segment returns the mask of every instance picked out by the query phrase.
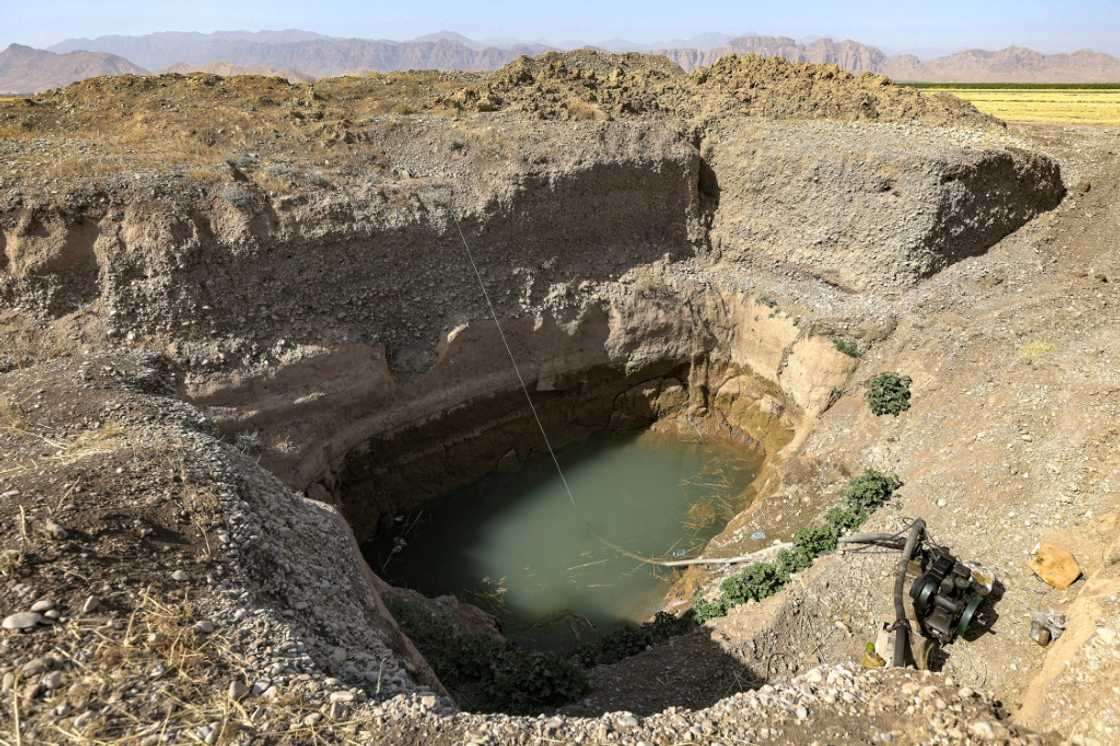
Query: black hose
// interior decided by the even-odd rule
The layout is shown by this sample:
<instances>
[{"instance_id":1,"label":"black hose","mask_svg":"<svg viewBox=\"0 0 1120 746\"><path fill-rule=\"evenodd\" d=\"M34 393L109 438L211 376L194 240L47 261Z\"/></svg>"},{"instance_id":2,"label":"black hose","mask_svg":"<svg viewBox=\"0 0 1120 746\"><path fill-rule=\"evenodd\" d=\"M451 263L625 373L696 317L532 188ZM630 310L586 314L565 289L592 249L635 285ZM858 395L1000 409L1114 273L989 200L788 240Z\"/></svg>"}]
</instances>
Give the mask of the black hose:
<instances>
[{"instance_id":1,"label":"black hose","mask_svg":"<svg viewBox=\"0 0 1120 746\"><path fill-rule=\"evenodd\" d=\"M910 628L905 609L905 580L909 564L925 530L924 520L918 518L910 527L895 581L894 596L895 616L896 614L893 666L898 667L906 667L909 648L909 638Z\"/></svg>"}]
</instances>

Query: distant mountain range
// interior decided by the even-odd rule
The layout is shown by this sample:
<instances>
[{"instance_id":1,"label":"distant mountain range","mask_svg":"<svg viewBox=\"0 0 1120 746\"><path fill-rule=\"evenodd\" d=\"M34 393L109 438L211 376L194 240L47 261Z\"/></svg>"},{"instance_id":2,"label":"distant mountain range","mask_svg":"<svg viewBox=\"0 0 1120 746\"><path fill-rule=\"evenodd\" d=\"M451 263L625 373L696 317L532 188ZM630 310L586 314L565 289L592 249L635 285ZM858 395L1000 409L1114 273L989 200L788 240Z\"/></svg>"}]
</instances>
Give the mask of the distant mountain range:
<instances>
[{"instance_id":1,"label":"distant mountain range","mask_svg":"<svg viewBox=\"0 0 1120 746\"><path fill-rule=\"evenodd\" d=\"M296 30L278 32L229 32L210 34L168 32L135 37L111 36L88 39L69 39L51 47L50 52L70 52L78 49L119 55L151 70L162 70L177 64L202 65L221 62L243 67L263 67L321 77L368 71L392 71L408 69L487 70L499 68L521 55L534 56L552 48L544 45L531 43L512 43L502 47L489 46L447 31L406 42L326 37Z\"/></svg>"},{"instance_id":2,"label":"distant mountain range","mask_svg":"<svg viewBox=\"0 0 1120 746\"><path fill-rule=\"evenodd\" d=\"M923 61L914 55L888 55L880 49L850 40L815 39L801 42L787 37L702 35L655 45L613 39L586 46L575 42L555 47L543 43L506 40L477 41L447 30L406 41L336 38L291 28L283 31L167 32L136 36L105 36L89 39L69 39L43 51L15 44L0 54L0 92L34 92L91 76L156 71L204 70L229 74L247 72L275 74L298 80L362 72L412 69L493 70L523 55L532 56L560 48L592 46L611 51L639 51L663 54L689 72L731 53L780 56L793 61L835 64L848 71L883 74L900 81L954 82L1120 82L1120 58L1092 51L1048 55L1015 46L997 51L971 50Z\"/></svg>"},{"instance_id":3,"label":"distant mountain range","mask_svg":"<svg viewBox=\"0 0 1120 746\"><path fill-rule=\"evenodd\" d=\"M1020 47L1011 47L998 51L970 50L924 61L913 55L889 56L877 48L849 40L837 41L825 38L803 44L786 37L745 36L734 39L704 52L690 47L658 50L687 70L711 64L720 57L733 53L783 57L791 61L835 64L852 73L868 72L885 75L897 81L943 82L1074 83L1120 82L1120 59L1106 54L1085 50L1072 53L1047 55Z\"/></svg>"},{"instance_id":4,"label":"distant mountain range","mask_svg":"<svg viewBox=\"0 0 1120 746\"><path fill-rule=\"evenodd\" d=\"M85 51L77 51L59 54L16 44L12 44L0 54L0 92L19 93L31 93L83 79L100 75L145 74L145 70L126 59L109 53Z\"/></svg>"}]
</instances>

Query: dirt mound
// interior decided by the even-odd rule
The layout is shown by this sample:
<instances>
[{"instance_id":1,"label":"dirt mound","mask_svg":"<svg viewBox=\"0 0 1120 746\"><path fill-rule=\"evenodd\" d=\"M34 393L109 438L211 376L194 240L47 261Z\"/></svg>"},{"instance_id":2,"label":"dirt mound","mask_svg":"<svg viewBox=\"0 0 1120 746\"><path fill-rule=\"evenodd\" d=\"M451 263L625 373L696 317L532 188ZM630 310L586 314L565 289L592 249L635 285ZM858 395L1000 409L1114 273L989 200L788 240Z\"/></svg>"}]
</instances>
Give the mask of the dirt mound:
<instances>
[{"instance_id":1,"label":"dirt mound","mask_svg":"<svg viewBox=\"0 0 1120 746\"><path fill-rule=\"evenodd\" d=\"M608 54L585 50L569 53L552 53L533 59L523 57L477 83L440 100L441 104L472 111L516 110L551 119L607 119L630 115L667 114L691 118L730 113L771 118L866 120L893 122L917 121L937 125L993 126L999 121L980 113L970 104L949 96L927 94L916 89L895 86L886 77L866 74L856 77L833 65L791 63L779 58L753 55L725 57L689 76L663 56L635 54Z\"/></svg>"},{"instance_id":2,"label":"dirt mound","mask_svg":"<svg viewBox=\"0 0 1120 746\"><path fill-rule=\"evenodd\" d=\"M608 119L625 115L658 113L669 114L679 113L688 92L688 80L682 69L664 57L634 53L624 54L606 54L589 49L566 53L549 53L536 58L522 57L487 77L478 84L468 86L440 101L453 108L481 112L501 110L523 111L548 119Z\"/></svg>"},{"instance_id":3,"label":"dirt mound","mask_svg":"<svg viewBox=\"0 0 1120 746\"><path fill-rule=\"evenodd\" d=\"M893 85L887 77L866 73L855 76L834 65L791 63L776 57L745 56L731 55L692 74L690 81L700 95L706 114L729 110L766 118L823 118L841 120L870 120L890 122L918 121L936 125L992 126L999 121L981 113L968 103L949 95L932 95L913 88Z\"/></svg>"}]
</instances>

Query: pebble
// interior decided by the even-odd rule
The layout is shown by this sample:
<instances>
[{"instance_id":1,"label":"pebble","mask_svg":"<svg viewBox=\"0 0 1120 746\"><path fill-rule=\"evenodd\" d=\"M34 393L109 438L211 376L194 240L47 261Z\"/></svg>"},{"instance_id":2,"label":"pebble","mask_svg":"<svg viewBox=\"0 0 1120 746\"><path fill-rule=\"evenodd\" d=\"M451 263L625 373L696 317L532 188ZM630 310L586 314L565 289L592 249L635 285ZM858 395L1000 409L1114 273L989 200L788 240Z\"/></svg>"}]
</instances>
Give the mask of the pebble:
<instances>
[{"instance_id":1,"label":"pebble","mask_svg":"<svg viewBox=\"0 0 1120 746\"><path fill-rule=\"evenodd\" d=\"M89 614L96 610L100 604L98 597L91 595L86 599L81 608L81 614Z\"/></svg>"},{"instance_id":2,"label":"pebble","mask_svg":"<svg viewBox=\"0 0 1120 746\"><path fill-rule=\"evenodd\" d=\"M189 579L189 575L184 571L180 569L175 571L170 575L171 579L177 582L183 582Z\"/></svg>"},{"instance_id":3,"label":"pebble","mask_svg":"<svg viewBox=\"0 0 1120 746\"><path fill-rule=\"evenodd\" d=\"M56 540L63 540L67 538L69 533L62 525L55 521L48 519L43 524L44 531L52 538Z\"/></svg>"},{"instance_id":4,"label":"pebble","mask_svg":"<svg viewBox=\"0 0 1120 746\"><path fill-rule=\"evenodd\" d=\"M30 609L33 612L37 612L39 613L48 611L54 609L55 605L55 601L51 599L41 599L33 604Z\"/></svg>"},{"instance_id":5,"label":"pebble","mask_svg":"<svg viewBox=\"0 0 1120 746\"><path fill-rule=\"evenodd\" d=\"M43 617L38 613L29 611L16 613L5 618L2 623L2 628L10 630L22 630L29 629L43 622Z\"/></svg>"},{"instance_id":6,"label":"pebble","mask_svg":"<svg viewBox=\"0 0 1120 746\"><path fill-rule=\"evenodd\" d=\"M228 697L236 702L242 699L249 693L250 689L248 685L238 678L231 681L228 690Z\"/></svg>"},{"instance_id":7,"label":"pebble","mask_svg":"<svg viewBox=\"0 0 1120 746\"><path fill-rule=\"evenodd\" d=\"M209 620L200 620L193 625L193 629L200 634L209 634L213 632L216 626Z\"/></svg>"},{"instance_id":8,"label":"pebble","mask_svg":"<svg viewBox=\"0 0 1120 746\"><path fill-rule=\"evenodd\" d=\"M632 728L638 726L638 721L636 717L629 713L624 713L615 719L615 723L618 727L625 728Z\"/></svg>"},{"instance_id":9,"label":"pebble","mask_svg":"<svg viewBox=\"0 0 1120 746\"><path fill-rule=\"evenodd\" d=\"M46 689L51 690L57 689L61 685L62 679L62 673L59 671L54 671L45 675L42 680L42 684Z\"/></svg>"},{"instance_id":10,"label":"pebble","mask_svg":"<svg viewBox=\"0 0 1120 746\"><path fill-rule=\"evenodd\" d=\"M329 701L333 703L343 703L347 704L353 702L355 698L354 692L346 691L342 691L332 692L329 697Z\"/></svg>"},{"instance_id":11,"label":"pebble","mask_svg":"<svg viewBox=\"0 0 1120 746\"><path fill-rule=\"evenodd\" d=\"M975 736L983 740L990 741L995 739L995 734L991 724L986 721L978 721L969 726L969 731Z\"/></svg>"}]
</instances>

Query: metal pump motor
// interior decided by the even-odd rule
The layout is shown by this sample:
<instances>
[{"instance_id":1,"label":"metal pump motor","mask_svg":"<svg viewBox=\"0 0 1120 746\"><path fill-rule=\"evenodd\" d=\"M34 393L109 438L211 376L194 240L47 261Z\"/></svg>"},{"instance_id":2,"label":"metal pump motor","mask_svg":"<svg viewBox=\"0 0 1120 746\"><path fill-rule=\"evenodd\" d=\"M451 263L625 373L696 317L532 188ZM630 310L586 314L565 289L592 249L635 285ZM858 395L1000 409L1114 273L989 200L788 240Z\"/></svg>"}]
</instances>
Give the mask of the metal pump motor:
<instances>
[{"instance_id":1,"label":"metal pump motor","mask_svg":"<svg viewBox=\"0 0 1120 746\"><path fill-rule=\"evenodd\" d=\"M914 618L923 637L938 644L947 645L968 630L976 620L980 607L997 585L994 574L978 565L969 565L960 561L945 548L934 543L927 534L924 520L916 519L905 534L860 534L840 538L841 543L873 545L901 551L902 555L897 571L894 592L895 622L885 628L895 632L893 666L902 667L916 661L920 667L925 667L929 651L925 644L915 646L923 651L919 654L912 649L910 635L912 630L910 616ZM911 578L909 597L912 614L907 615L905 590L907 578Z\"/></svg>"},{"instance_id":2,"label":"metal pump motor","mask_svg":"<svg viewBox=\"0 0 1120 746\"><path fill-rule=\"evenodd\" d=\"M975 619L977 611L985 599L993 590L994 579L982 572L961 562L945 548L928 545L921 550L924 569L913 582L909 592L917 620L924 634L944 645L951 643L957 636L966 632Z\"/></svg>"}]
</instances>

